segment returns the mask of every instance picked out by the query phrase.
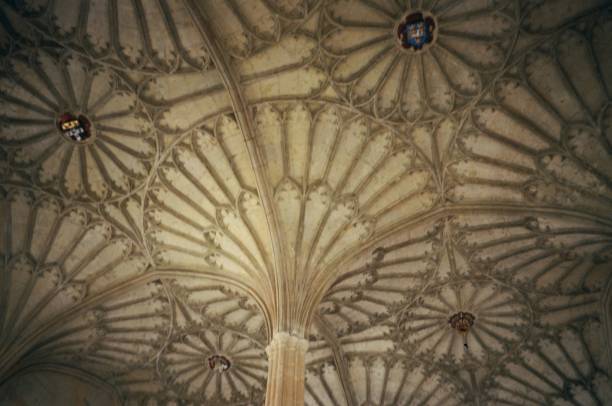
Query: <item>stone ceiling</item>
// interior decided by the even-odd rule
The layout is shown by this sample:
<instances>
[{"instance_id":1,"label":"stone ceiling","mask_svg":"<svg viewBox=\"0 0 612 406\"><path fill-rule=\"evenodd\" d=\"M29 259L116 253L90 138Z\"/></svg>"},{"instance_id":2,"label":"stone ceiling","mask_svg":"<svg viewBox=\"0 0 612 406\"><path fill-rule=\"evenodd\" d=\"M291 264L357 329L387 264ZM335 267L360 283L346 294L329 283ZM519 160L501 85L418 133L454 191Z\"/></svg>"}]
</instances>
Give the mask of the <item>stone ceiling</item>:
<instances>
[{"instance_id":1,"label":"stone ceiling","mask_svg":"<svg viewBox=\"0 0 612 406\"><path fill-rule=\"evenodd\" d=\"M612 234L612 7L607 0L156 0L6 0L0 3L0 374L0 404L35 405L42 398L68 402L56 385L76 386L74 404L107 405L110 399L130 405L260 405L264 402L267 368L265 346L275 330L308 336L306 405L600 405L612 403L610 335ZM420 49L403 47L398 35L404 19L419 11L433 21L431 41ZM461 310L476 317L465 351L462 337L448 325L448 318ZM60 128L67 113L85 129L85 140L74 140ZM207 359L216 353L232 361L226 372L210 370Z\"/></svg>"}]
</instances>

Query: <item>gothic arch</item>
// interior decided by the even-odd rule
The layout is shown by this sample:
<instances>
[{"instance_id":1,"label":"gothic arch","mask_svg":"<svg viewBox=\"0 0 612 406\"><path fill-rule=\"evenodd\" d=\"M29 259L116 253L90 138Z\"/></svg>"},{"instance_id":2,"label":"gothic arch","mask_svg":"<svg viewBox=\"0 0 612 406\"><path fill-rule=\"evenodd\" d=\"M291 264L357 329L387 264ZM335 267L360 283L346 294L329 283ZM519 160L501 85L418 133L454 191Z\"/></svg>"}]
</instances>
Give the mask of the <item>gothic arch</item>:
<instances>
[{"instance_id":1,"label":"gothic arch","mask_svg":"<svg viewBox=\"0 0 612 406\"><path fill-rule=\"evenodd\" d=\"M277 405L287 393L310 406L420 403L608 404L612 394L603 390L611 372L610 273L612 242L612 5L607 0L21 0L0 3L0 380L28 365L65 365L88 371L116 387L125 405ZM280 378L287 367L301 371L288 385Z\"/></svg>"}]
</instances>

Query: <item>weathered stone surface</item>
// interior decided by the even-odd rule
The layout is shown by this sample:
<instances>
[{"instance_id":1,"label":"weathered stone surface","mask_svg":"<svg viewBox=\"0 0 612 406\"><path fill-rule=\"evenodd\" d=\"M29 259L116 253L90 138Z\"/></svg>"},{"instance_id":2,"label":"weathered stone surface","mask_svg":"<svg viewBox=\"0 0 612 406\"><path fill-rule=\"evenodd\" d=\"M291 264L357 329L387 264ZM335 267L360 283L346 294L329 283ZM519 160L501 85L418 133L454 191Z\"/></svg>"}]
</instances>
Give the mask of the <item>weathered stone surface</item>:
<instances>
[{"instance_id":1,"label":"weathered stone surface","mask_svg":"<svg viewBox=\"0 0 612 406\"><path fill-rule=\"evenodd\" d=\"M32 403L41 398L136 405L339 405L458 404L593 405L611 403L612 343L612 9L607 1L417 0L25 0L0 3L0 400ZM450 316L465 311L476 317L465 338L449 325ZM41 389L23 393L33 380L53 386L64 379L74 397Z\"/></svg>"}]
</instances>

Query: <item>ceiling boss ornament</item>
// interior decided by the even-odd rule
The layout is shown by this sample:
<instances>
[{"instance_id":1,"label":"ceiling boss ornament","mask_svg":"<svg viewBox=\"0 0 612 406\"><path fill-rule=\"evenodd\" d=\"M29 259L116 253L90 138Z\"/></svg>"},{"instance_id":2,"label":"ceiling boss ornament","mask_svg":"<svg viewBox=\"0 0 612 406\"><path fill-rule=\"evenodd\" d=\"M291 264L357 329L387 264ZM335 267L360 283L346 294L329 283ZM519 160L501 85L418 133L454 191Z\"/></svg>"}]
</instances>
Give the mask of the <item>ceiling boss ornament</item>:
<instances>
[{"instance_id":1,"label":"ceiling boss ornament","mask_svg":"<svg viewBox=\"0 0 612 406\"><path fill-rule=\"evenodd\" d=\"M325 17L322 21L322 49L330 58L330 82L352 106L369 115L394 122L415 122L439 113L446 114L469 103L482 89L482 74L498 70L503 64L512 45L517 26L515 19L515 2L472 2L468 13L459 1L418 2L420 8L405 7L406 2L358 0L336 0L326 2Z\"/></svg>"},{"instance_id":2,"label":"ceiling boss ornament","mask_svg":"<svg viewBox=\"0 0 612 406\"><path fill-rule=\"evenodd\" d=\"M266 386L267 363L262 345L246 334L238 334L216 327L211 329L206 318L201 318L205 323L196 323L178 331L161 355L159 375L164 386L175 393L183 399L188 400L194 405L247 404L247 400L262 397Z\"/></svg>"},{"instance_id":3,"label":"ceiling boss ornament","mask_svg":"<svg viewBox=\"0 0 612 406\"><path fill-rule=\"evenodd\" d=\"M436 24L433 17L422 12L419 11L410 13L400 22L397 28L397 35L400 43L403 49L418 51L434 41L436 32Z\"/></svg>"},{"instance_id":4,"label":"ceiling boss ornament","mask_svg":"<svg viewBox=\"0 0 612 406\"><path fill-rule=\"evenodd\" d=\"M460 311L460 312L453 314L449 319L449 326L456 330L463 336L464 344L464 348L466 351L469 349L467 341L467 336L471 327L474 325L475 317L474 315L468 312L464 312Z\"/></svg>"},{"instance_id":5,"label":"ceiling boss ornament","mask_svg":"<svg viewBox=\"0 0 612 406\"><path fill-rule=\"evenodd\" d=\"M155 156L157 145L152 120L131 82L106 66L99 65L73 53L41 48L33 52L16 52L5 60L6 74L0 84L0 148L7 151L10 168L18 168L32 183L56 195L81 201L99 201L117 198L133 191L143 185Z\"/></svg>"},{"instance_id":6,"label":"ceiling boss ornament","mask_svg":"<svg viewBox=\"0 0 612 406\"><path fill-rule=\"evenodd\" d=\"M612 222L612 2L557 0L249 0L150 1L22 0L0 5L0 250L0 383L31 372L66 372L79 379L78 396L109 390L125 406L196 406L457 405L612 405L610 329ZM16 379L14 403L46 393L45 380L26 385Z\"/></svg>"},{"instance_id":7,"label":"ceiling boss ornament","mask_svg":"<svg viewBox=\"0 0 612 406\"><path fill-rule=\"evenodd\" d=\"M473 277L473 279L460 279L424 290L401 318L398 326L407 351L415 351L417 356L439 360L454 358L458 362L462 362L468 358L481 365L506 353L509 348L514 348L522 342L531 324L532 316L529 308L521 295L513 289L503 286L495 282ZM467 336L460 340L458 334L470 334L469 354L466 350ZM456 262L463 261L459 255L452 255Z\"/></svg>"},{"instance_id":8,"label":"ceiling boss ornament","mask_svg":"<svg viewBox=\"0 0 612 406\"><path fill-rule=\"evenodd\" d=\"M231 363L229 359L222 355L215 354L208 358L208 365L211 370L217 373L222 373L226 371L231 367Z\"/></svg>"},{"instance_id":9,"label":"ceiling boss ornament","mask_svg":"<svg viewBox=\"0 0 612 406\"><path fill-rule=\"evenodd\" d=\"M57 126L62 135L73 142L80 143L90 142L93 141L95 133L92 125L88 118L84 115L80 114L77 115L66 112L60 116L57 122Z\"/></svg>"}]
</instances>

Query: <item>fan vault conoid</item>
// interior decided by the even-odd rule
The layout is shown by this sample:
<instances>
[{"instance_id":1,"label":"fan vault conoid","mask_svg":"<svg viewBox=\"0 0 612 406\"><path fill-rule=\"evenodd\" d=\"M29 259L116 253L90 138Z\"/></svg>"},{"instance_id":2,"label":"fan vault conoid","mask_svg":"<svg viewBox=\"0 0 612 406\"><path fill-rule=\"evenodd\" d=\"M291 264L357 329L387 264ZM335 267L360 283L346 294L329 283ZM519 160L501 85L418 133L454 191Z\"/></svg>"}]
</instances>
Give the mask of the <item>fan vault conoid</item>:
<instances>
[{"instance_id":1,"label":"fan vault conoid","mask_svg":"<svg viewBox=\"0 0 612 406\"><path fill-rule=\"evenodd\" d=\"M19 0L0 4L0 404L179 405L359 406L432 405L604 405L612 402L612 6L605 0ZM461 333L469 323L466 352Z\"/></svg>"}]
</instances>

